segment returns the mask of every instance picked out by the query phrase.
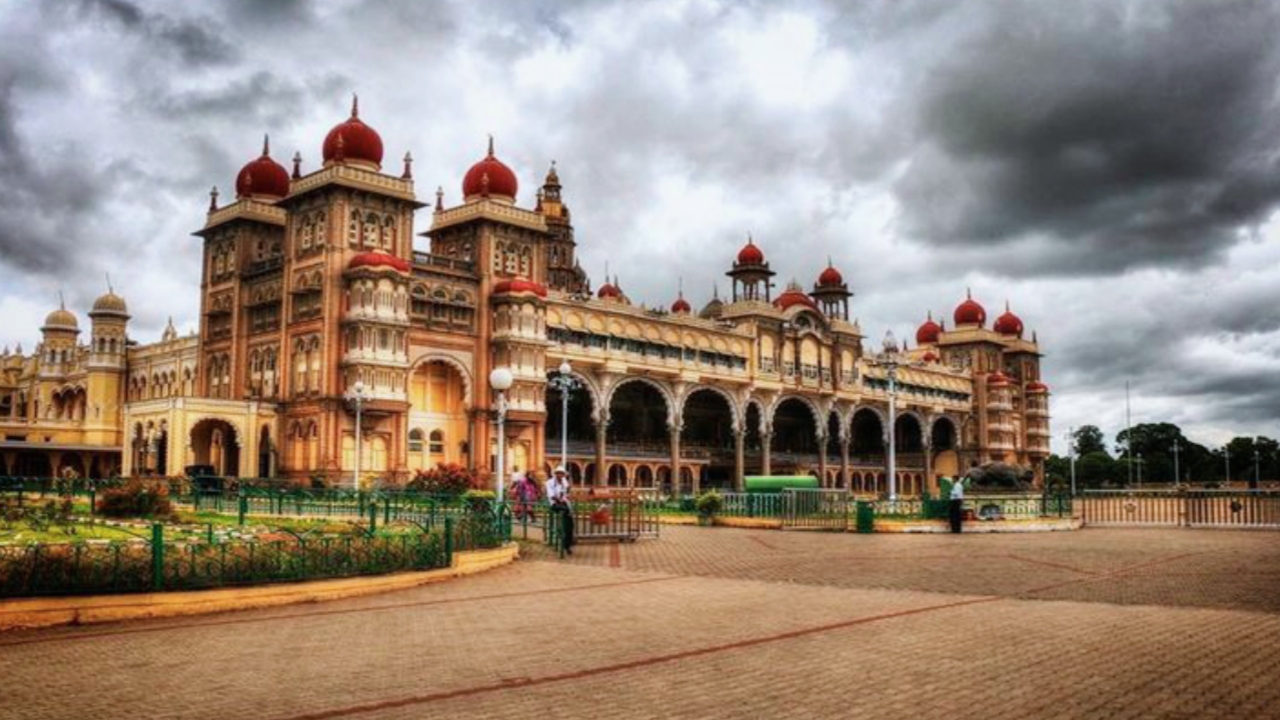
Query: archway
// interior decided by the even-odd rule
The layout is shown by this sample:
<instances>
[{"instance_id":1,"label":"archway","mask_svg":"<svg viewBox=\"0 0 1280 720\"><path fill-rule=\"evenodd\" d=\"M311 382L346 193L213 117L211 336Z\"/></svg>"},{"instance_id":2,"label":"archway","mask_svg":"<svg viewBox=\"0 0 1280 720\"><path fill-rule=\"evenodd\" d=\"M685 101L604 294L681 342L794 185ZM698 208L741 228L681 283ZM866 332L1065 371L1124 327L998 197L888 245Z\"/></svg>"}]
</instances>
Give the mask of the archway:
<instances>
[{"instance_id":1,"label":"archway","mask_svg":"<svg viewBox=\"0 0 1280 720\"><path fill-rule=\"evenodd\" d=\"M957 447L958 431L953 420L945 416L935 418L931 430L931 450L933 454L933 469L935 477L944 477L954 478L960 474L960 467Z\"/></svg>"},{"instance_id":2,"label":"archway","mask_svg":"<svg viewBox=\"0 0 1280 720\"><path fill-rule=\"evenodd\" d=\"M826 453L828 469L835 468L834 474L830 473L828 477L823 479L823 487L845 488L845 479L842 471L841 438L841 418L835 411L828 413L827 436L824 451Z\"/></svg>"},{"instance_id":3,"label":"archway","mask_svg":"<svg viewBox=\"0 0 1280 720\"><path fill-rule=\"evenodd\" d=\"M635 487L649 489L654 487L654 476L651 468L647 465L641 465L636 469L635 478Z\"/></svg>"},{"instance_id":4,"label":"archway","mask_svg":"<svg viewBox=\"0 0 1280 720\"><path fill-rule=\"evenodd\" d=\"M752 402L746 406L744 414L745 435L744 440L744 473L748 475L757 475L763 472L763 463L761 437L762 421L762 416L759 404Z\"/></svg>"},{"instance_id":5,"label":"archway","mask_svg":"<svg viewBox=\"0 0 1280 720\"><path fill-rule=\"evenodd\" d=\"M212 466L214 475L234 477L239 477L239 441L234 428L228 421L216 419L202 419L191 428L190 436L194 464L199 465Z\"/></svg>"},{"instance_id":6,"label":"archway","mask_svg":"<svg viewBox=\"0 0 1280 720\"><path fill-rule=\"evenodd\" d=\"M734 487L735 458L734 454L733 411L727 399L719 392L706 388L700 388L689 394L685 401L682 414L681 451L683 456L708 460L705 471L702 477L701 488L706 489L715 488L730 489Z\"/></svg>"},{"instance_id":7,"label":"archway","mask_svg":"<svg viewBox=\"0 0 1280 720\"><path fill-rule=\"evenodd\" d=\"M431 360L416 366L409 379L410 425L430 439L424 443L421 439L409 440L407 463L410 470L428 469L440 463L452 463L467 464L469 450L464 441L468 434L468 421L466 409L467 388L465 379L455 366L440 360Z\"/></svg>"},{"instance_id":8,"label":"archway","mask_svg":"<svg viewBox=\"0 0 1280 720\"><path fill-rule=\"evenodd\" d=\"M272 457L274 450L268 426L263 425L260 432L258 453L257 472L259 478L268 478L273 476ZM162 469L159 474L164 474Z\"/></svg>"},{"instance_id":9,"label":"archway","mask_svg":"<svg viewBox=\"0 0 1280 720\"><path fill-rule=\"evenodd\" d=\"M648 382L632 381L624 384L615 390L609 404L609 424L607 434L608 455L615 457L624 454L662 455L670 451L667 421L670 412L665 395Z\"/></svg>"},{"instance_id":10,"label":"archway","mask_svg":"<svg viewBox=\"0 0 1280 720\"><path fill-rule=\"evenodd\" d=\"M882 463L885 450L884 429L880 416L874 411L868 408L860 408L854 414L852 421L852 430L851 451L857 458L858 462Z\"/></svg>"},{"instance_id":11,"label":"archway","mask_svg":"<svg viewBox=\"0 0 1280 720\"><path fill-rule=\"evenodd\" d=\"M772 471L778 474L806 474L811 467L816 467L818 447L816 423L811 407L804 401L798 398L786 398L775 409L773 419L773 433L770 447Z\"/></svg>"},{"instance_id":12,"label":"archway","mask_svg":"<svg viewBox=\"0 0 1280 720\"><path fill-rule=\"evenodd\" d=\"M895 423L895 447L898 453L920 453L923 449L923 432L919 419L913 414L900 414Z\"/></svg>"}]
</instances>

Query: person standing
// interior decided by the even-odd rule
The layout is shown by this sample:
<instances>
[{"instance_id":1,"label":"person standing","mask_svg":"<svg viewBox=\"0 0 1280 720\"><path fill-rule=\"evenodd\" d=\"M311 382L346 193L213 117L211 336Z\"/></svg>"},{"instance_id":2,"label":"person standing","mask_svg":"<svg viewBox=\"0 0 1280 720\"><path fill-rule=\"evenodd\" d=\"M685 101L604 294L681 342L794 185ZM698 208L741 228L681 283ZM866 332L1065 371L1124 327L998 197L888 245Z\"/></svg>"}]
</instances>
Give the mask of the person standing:
<instances>
[{"instance_id":1,"label":"person standing","mask_svg":"<svg viewBox=\"0 0 1280 720\"><path fill-rule=\"evenodd\" d=\"M536 483L526 474L517 472L513 474L511 487L515 505L514 517L518 520L534 521L536 519L533 511L534 503L538 500L539 489Z\"/></svg>"},{"instance_id":2,"label":"person standing","mask_svg":"<svg viewBox=\"0 0 1280 720\"><path fill-rule=\"evenodd\" d=\"M574 543L574 519L572 509L570 493L570 485L564 465L555 467L551 478L546 482L546 497L550 507L551 516L558 518L561 529L561 549L568 554L572 554L572 547Z\"/></svg>"},{"instance_id":3,"label":"person standing","mask_svg":"<svg viewBox=\"0 0 1280 720\"><path fill-rule=\"evenodd\" d=\"M950 528L952 533L957 534L961 532L964 497L964 488L963 479L957 478L952 484L950 489L949 512Z\"/></svg>"}]
</instances>

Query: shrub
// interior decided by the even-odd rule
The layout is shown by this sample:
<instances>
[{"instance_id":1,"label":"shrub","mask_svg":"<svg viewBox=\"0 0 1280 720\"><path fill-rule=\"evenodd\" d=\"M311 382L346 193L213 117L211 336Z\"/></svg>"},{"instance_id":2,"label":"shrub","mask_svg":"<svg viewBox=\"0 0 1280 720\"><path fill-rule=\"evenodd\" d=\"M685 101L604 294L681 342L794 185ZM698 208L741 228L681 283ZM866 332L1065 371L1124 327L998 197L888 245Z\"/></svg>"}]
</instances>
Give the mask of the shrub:
<instances>
[{"instance_id":1,"label":"shrub","mask_svg":"<svg viewBox=\"0 0 1280 720\"><path fill-rule=\"evenodd\" d=\"M717 492L713 490L699 495L695 502L695 506L699 515L706 517L713 517L721 511L723 507L723 497Z\"/></svg>"},{"instance_id":2,"label":"shrub","mask_svg":"<svg viewBox=\"0 0 1280 720\"><path fill-rule=\"evenodd\" d=\"M172 514L172 506L169 500L167 486L162 484L146 484L134 478L121 487L107 490L99 496L97 512L108 517L147 517L166 516Z\"/></svg>"},{"instance_id":3,"label":"shrub","mask_svg":"<svg viewBox=\"0 0 1280 720\"><path fill-rule=\"evenodd\" d=\"M416 476L406 485L407 489L426 493L448 495L460 495L469 490L481 488L479 474L459 464L441 464L430 469L417 471Z\"/></svg>"}]
</instances>

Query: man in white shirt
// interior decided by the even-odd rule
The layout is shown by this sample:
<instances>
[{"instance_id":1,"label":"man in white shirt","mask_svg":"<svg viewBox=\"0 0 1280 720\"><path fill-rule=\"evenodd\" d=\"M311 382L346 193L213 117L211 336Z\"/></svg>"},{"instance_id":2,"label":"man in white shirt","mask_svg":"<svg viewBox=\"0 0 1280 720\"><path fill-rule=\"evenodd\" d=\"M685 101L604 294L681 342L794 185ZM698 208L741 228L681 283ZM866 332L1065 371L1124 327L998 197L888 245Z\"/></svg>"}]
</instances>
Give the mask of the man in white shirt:
<instances>
[{"instance_id":1,"label":"man in white shirt","mask_svg":"<svg viewBox=\"0 0 1280 720\"><path fill-rule=\"evenodd\" d=\"M956 478L951 486L950 493L949 513L950 527L952 533L961 533L961 528L963 511L964 491L964 478Z\"/></svg>"},{"instance_id":2,"label":"man in white shirt","mask_svg":"<svg viewBox=\"0 0 1280 720\"><path fill-rule=\"evenodd\" d=\"M570 492L571 486L564 466L557 466L546 483L546 496L552 516L558 518L563 534L561 538L561 548L568 554L572 554L572 547L574 543L574 521L572 510Z\"/></svg>"}]
</instances>

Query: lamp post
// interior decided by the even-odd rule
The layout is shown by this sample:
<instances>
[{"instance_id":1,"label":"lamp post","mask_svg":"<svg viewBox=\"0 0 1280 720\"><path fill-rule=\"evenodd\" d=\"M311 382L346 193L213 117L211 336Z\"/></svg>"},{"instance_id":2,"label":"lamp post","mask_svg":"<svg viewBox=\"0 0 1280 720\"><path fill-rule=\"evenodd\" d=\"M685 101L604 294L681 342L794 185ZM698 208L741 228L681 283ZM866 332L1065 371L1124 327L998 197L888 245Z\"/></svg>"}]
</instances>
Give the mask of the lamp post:
<instances>
[{"instance_id":1,"label":"lamp post","mask_svg":"<svg viewBox=\"0 0 1280 720\"><path fill-rule=\"evenodd\" d=\"M561 430L561 465L567 469L567 428L568 420L567 416L569 396L572 391L578 389L581 385L577 379L572 376L570 363L565 359L558 368L558 374L547 382L550 387L560 392L562 401Z\"/></svg>"},{"instance_id":2,"label":"lamp post","mask_svg":"<svg viewBox=\"0 0 1280 720\"><path fill-rule=\"evenodd\" d=\"M497 434L496 480L496 498L500 504L504 499L505 417L508 407L505 392L510 389L514 381L512 371L505 367L498 367L491 371L489 378L490 386L497 394L495 403Z\"/></svg>"},{"instance_id":3,"label":"lamp post","mask_svg":"<svg viewBox=\"0 0 1280 720\"><path fill-rule=\"evenodd\" d=\"M353 475L353 490L358 492L360 488L360 483L362 452L362 415L363 405L368 399L365 386L362 380L357 379L347 395L348 399L353 403L355 410L355 455Z\"/></svg>"},{"instance_id":4,"label":"lamp post","mask_svg":"<svg viewBox=\"0 0 1280 720\"><path fill-rule=\"evenodd\" d=\"M1260 485L1260 458L1259 451L1255 448L1254 452L1255 466L1255 478L1251 489L1257 489Z\"/></svg>"},{"instance_id":5,"label":"lamp post","mask_svg":"<svg viewBox=\"0 0 1280 720\"><path fill-rule=\"evenodd\" d=\"M886 333L883 343L883 351L880 355L879 362L885 367L888 380L889 409L888 430L888 492L890 501L896 501L896 440L895 436L896 424L896 372L900 363L898 345L893 334L890 329Z\"/></svg>"},{"instance_id":6,"label":"lamp post","mask_svg":"<svg viewBox=\"0 0 1280 720\"><path fill-rule=\"evenodd\" d=\"M1229 486L1230 482L1230 455L1229 446L1224 445L1224 457L1225 471L1224 486Z\"/></svg>"},{"instance_id":7,"label":"lamp post","mask_svg":"<svg viewBox=\"0 0 1280 720\"><path fill-rule=\"evenodd\" d=\"M1175 486L1179 485L1181 481L1179 470L1179 455L1180 447L1178 439L1175 437L1173 445L1174 476Z\"/></svg>"},{"instance_id":8,"label":"lamp post","mask_svg":"<svg viewBox=\"0 0 1280 720\"><path fill-rule=\"evenodd\" d=\"M1142 486L1142 473L1143 457L1140 452L1136 454L1137 472L1137 485L1140 490Z\"/></svg>"},{"instance_id":9,"label":"lamp post","mask_svg":"<svg viewBox=\"0 0 1280 720\"><path fill-rule=\"evenodd\" d=\"M1069 456L1070 468L1070 484L1072 497L1076 496L1076 465L1074 428L1069 428L1067 435L1067 447Z\"/></svg>"}]
</instances>

